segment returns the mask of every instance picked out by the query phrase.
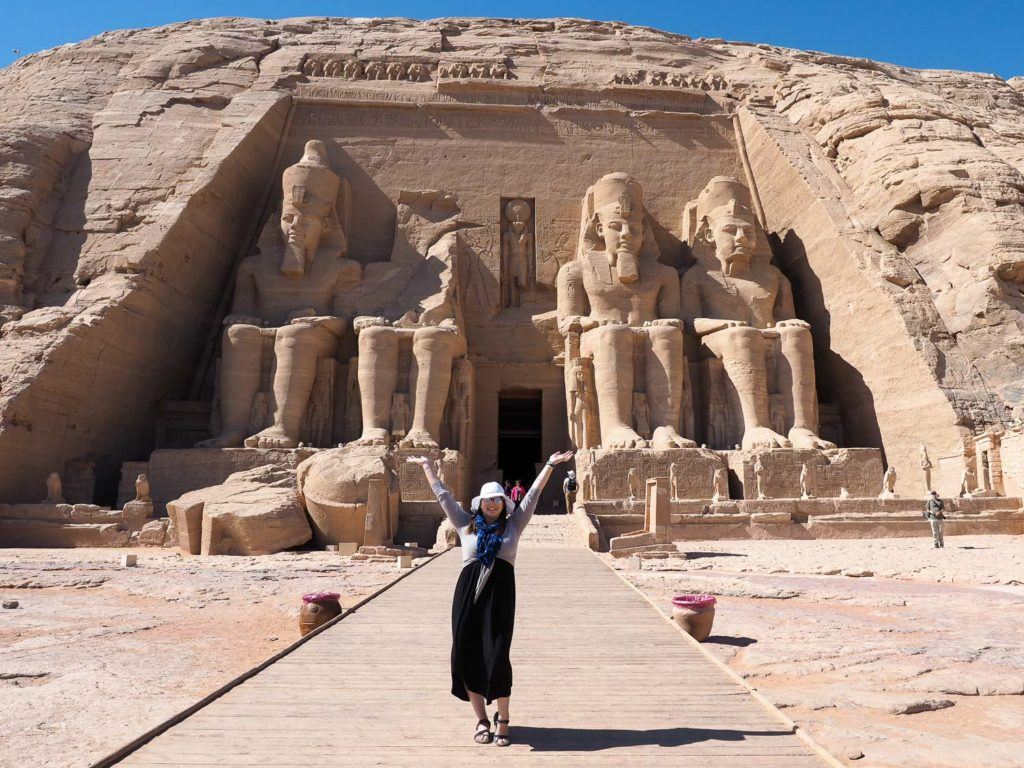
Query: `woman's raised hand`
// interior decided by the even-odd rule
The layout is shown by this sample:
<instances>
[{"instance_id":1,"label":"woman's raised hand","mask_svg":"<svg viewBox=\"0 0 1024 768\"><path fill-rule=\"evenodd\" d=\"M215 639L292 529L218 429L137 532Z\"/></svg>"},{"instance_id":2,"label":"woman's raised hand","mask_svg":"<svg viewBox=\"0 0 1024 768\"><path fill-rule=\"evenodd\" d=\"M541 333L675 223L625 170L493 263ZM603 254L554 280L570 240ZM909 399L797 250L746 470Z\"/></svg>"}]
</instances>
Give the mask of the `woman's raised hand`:
<instances>
[{"instance_id":1,"label":"woman's raised hand","mask_svg":"<svg viewBox=\"0 0 1024 768\"><path fill-rule=\"evenodd\" d=\"M550 456L548 461L552 464L558 464L570 461L575 452L571 451L558 452L554 453Z\"/></svg>"}]
</instances>

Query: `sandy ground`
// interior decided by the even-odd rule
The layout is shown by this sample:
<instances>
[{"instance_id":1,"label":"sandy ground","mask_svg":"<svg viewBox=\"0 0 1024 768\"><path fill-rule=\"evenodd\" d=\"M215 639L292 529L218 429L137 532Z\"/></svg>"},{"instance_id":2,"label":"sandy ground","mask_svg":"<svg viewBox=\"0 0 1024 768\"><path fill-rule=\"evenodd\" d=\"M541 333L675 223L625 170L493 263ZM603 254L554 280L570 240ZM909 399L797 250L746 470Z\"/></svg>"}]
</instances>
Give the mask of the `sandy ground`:
<instances>
[{"instance_id":1,"label":"sandy ground","mask_svg":"<svg viewBox=\"0 0 1024 768\"><path fill-rule=\"evenodd\" d=\"M297 619L302 593L324 590L340 592L342 607L349 607L401 575L396 565L358 562L326 553L282 553L274 556L197 558L162 549L83 549L75 550L0 550L0 599L19 601L19 608L0 610L0 764L3 768L86 767L298 639ZM120 568L120 554L129 551L138 555L138 567Z\"/></svg>"},{"instance_id":2,"label":"sandy ground","mask_svg":"<svg viewBox=\"0 0 1024 768\"><path fill-rule=\"evenodd\" d=\"M840 759L852 766L942 768L946 766L1000 768L1024 764L1024 538L1008 536L947 537L945 550L934 550L930 539L684 542L678 546L690 555L686 560L646 561L641 572L622 572L668 613L672 594L707 591L719 599L712 637L705 645ZM609 559L620 570L626 563Z\"/></svg>"}]
</instances>

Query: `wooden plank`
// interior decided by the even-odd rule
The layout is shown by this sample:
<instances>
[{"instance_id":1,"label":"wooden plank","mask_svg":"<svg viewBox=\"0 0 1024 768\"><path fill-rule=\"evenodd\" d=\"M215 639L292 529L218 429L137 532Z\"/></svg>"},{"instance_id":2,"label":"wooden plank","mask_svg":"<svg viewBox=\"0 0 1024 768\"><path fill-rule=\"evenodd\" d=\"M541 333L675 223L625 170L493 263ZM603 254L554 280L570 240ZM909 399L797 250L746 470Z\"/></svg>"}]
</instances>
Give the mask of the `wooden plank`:
<instances>
[{"instance_id":1,"label":"wooden plank","mask_svg":"<svg viewBox=\"0 0 1024 768\"><path fill-rule=\"evenodd\" d=\"M523 544L517 565L517 623L513 647L512 748L502 749L472 743L475 718L467 704L449 695L450 597L461 566L454 551L435 560L345 619L121 761L124 766L414 766L588 766L817 767L824 765L781 720L756 702L743 688L672 631L657 612L585 549L532 548Z\"/></svg>"}]
</instances>

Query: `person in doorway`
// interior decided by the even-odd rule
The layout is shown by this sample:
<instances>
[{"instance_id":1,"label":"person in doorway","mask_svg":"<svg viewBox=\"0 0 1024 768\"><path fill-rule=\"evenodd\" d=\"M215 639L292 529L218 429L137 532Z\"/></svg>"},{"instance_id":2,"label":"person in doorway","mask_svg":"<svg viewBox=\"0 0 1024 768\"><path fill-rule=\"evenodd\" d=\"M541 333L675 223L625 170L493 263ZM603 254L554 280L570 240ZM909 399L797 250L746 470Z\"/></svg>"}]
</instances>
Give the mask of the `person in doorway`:
<instances>
[{"instance_id":1,"label":"person in doorway","mask_svg":"<svg viewBox=\"0 0 1024 768\"><path fill-rule=\"evenodd\" d=\"M503 483L504 492L506 496L510 496L512 487L512 481L507 479Z\"/></svg>"},{"instance_id":2,"label":"person in doorway","mask_svg":"<svg viewBox=\"0 0 1024 768\"><path fill-rule=\"evenodd\" d=\"M923 514L930 524L935 548L944 548L943 528L944 520L944 502L940 499L937 491L932 490L927 501L925 510Z\"/></svg>"},{"instance_id":3,"label":"person in doorway","mask_svg":"<svg viewBox=\"0 0 1024 768\"><path fill-rule=\"evenodd\" d=\"M511 742L508 730L512 674L509 653L513 633L516 596L514 566L519 540L556 465L571 460L573 453L553 453L517 508L498 482L486 482L472 501L470 511L466 512L440 480L430 459L412 456L409 461L420 465L447 518L459 532L464 563L454 593L452 610L451 693L458 698L470 702L478 719L473 741L482 744L493 743L508 747ZM497 707L494 717L495 732L491 732L486 706L496 699Z\"/></svg>"},{"instance_id":4,"label":"person in doorway","mask_svg":"<svg viewBox=\"0 0 1024 768\"><path fill-rule=\"evenodd\" d=\"M563 492L565 499L565 505L566 513L571 513L574 505L578 488L578 484L574 470L569 470L563 484Z\"/></svg>"},{"instance_id":5,"label":"person in doorway","mask_svg":"<svg viewBox=\"0 0 1024 768\"><path fill-rule=\"evenodd\" d=\"M520 505L526 494L526 489L523 487L521 479L516 481L509 495L516 506Z\"/></svg>"}]
</instances>

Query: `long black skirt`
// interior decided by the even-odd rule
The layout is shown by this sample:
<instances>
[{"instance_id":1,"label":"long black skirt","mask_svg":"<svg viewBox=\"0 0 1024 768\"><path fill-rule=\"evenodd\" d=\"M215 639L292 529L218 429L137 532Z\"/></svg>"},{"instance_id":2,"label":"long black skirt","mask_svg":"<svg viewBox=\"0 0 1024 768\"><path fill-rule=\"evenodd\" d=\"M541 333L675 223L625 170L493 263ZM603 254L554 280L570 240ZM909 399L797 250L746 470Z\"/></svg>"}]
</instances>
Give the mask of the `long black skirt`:
<instances>
[{"instance_id":1,"label":"long black skirt","mask_svg":"<svg viewBox=\"0 0 1024 768\"><path fill-rule=\"evenodd\" d=\"M452 629L453 639L451 655L452 695L466 701L470 700L467 691L483 695L488 703L511 694L512 672L509 654L514 628L515 601L516 597L514 567L506 561L497 558L491 573L479 597L474 601L478 577L483 565L477 560L464 566L455 589L452 610Z\"/></svg>"}]
</instances>

